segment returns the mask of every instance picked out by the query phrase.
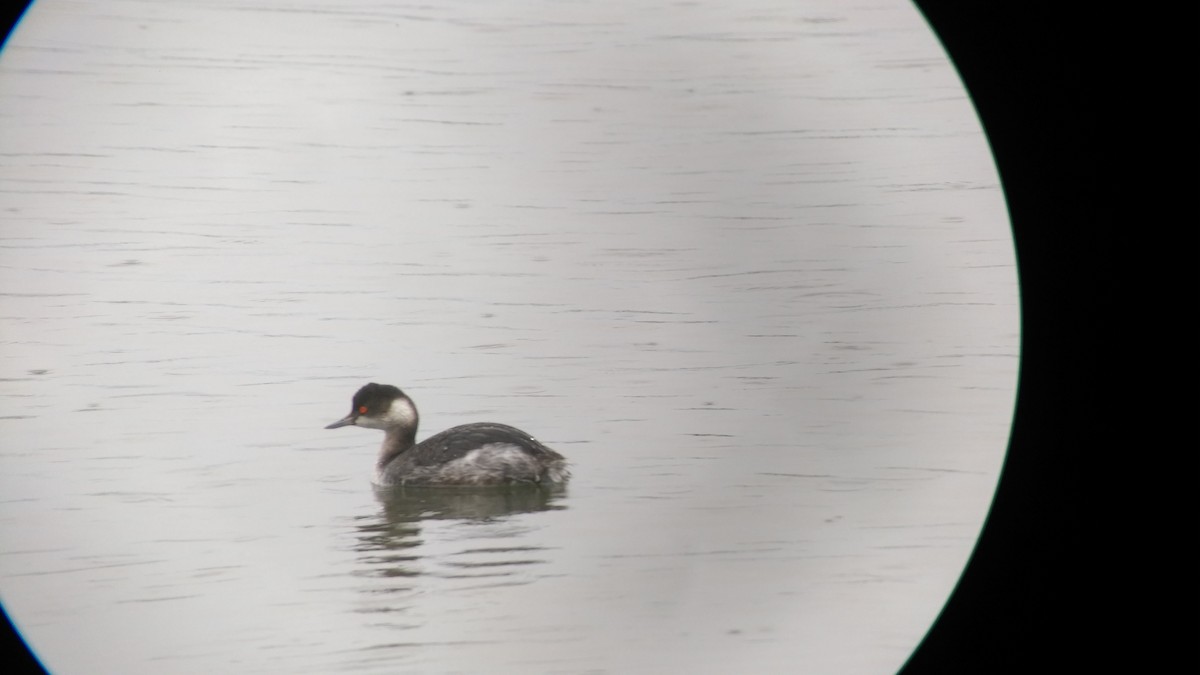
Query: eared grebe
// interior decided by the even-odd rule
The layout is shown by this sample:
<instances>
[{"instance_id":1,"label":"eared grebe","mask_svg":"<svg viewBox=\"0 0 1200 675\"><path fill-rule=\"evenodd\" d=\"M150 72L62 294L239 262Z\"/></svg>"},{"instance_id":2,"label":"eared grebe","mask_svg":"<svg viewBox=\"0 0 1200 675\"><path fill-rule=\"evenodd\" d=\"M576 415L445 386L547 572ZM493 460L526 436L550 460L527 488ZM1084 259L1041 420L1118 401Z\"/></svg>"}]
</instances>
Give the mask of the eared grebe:
<instances>
[{"instance_id":1,"label":"eared grebe","mask_svg":"<svg viewBox=\"0 0 1200 675\"><path fill-rule=\"evenodd\" d=\"M565 458L519 429L498 423L476 423L457 426L437 434L418 444L415 440L418 424L418 413L411 399L396 386L371 383L364 386L354 395L350 414L324 428L332 429L350 425L385 430L385 435L377 465L376 483L383 486L414 485L460 485L551 484L564 483L570 475Z\"/></svg>"}]
</instances>

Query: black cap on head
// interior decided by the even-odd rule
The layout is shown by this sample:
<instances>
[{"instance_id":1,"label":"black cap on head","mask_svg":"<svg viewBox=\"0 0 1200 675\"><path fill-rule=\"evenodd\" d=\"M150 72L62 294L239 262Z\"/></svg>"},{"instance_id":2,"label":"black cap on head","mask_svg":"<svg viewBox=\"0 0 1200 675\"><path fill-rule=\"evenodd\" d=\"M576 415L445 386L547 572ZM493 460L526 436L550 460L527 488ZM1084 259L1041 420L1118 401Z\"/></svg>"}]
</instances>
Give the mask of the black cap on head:
<instances>
[{"instance_id":1,"label":"black cap on head","mask_svg":"<svg viewBox=\"0 0 1200 675\"><path fill-rule=\"evenodd\" d=\"M408 397L396 386L370 383L360 388L354 395L352 401L352 410L347 416L327 426L326 429L332 429L355 424L357 418L361 415L373 415L386 411L394 399Z\"/></svg>"},{"instance_id":2,"label":"black cap on head","mask_svg":"<svg viewBox=\"0 0 1200 675\"><path fill-rule=\"evenodd\" d=\"M353 413L362 414L370 414L381 410L394 399L405 396L402 391L396 386L373 383L369 383L358 390L353 397L352 402Z\"/></svg>"}]
</instances>

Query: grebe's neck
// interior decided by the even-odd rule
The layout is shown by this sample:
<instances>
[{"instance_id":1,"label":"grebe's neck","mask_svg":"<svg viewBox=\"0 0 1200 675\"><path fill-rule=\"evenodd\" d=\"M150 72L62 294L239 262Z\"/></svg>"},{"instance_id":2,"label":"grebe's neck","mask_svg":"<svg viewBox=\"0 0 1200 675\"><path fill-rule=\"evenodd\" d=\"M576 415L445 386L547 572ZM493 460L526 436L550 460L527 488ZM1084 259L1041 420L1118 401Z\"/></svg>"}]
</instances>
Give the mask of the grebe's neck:
<instances>
[{"instance_id":1,"label":"grebe's neck","mask_svg":"<svg viewBox=\"0 0 1200 675\"><path fill-rule=\"evenodd\" d=\"M373 417L359 417L359 425L384 430L385 436L380 451L377 467L381 469L399 455L413 447L419 422L419 417L415 406L408 397L400 393L389 404L383 413Z\"/></svg>"},{"instance_id":2,"label":"grebe's neck","mask_svg":"<svg viewBox=\"0 0 1200 675\"><path fill-rule=\"evenodd\" d=\"M416 428L400 426L390 428L385 430L385 437L380 450L377 468L382 469L392 460L415 445Z\"/></svg>"}]
</instances>

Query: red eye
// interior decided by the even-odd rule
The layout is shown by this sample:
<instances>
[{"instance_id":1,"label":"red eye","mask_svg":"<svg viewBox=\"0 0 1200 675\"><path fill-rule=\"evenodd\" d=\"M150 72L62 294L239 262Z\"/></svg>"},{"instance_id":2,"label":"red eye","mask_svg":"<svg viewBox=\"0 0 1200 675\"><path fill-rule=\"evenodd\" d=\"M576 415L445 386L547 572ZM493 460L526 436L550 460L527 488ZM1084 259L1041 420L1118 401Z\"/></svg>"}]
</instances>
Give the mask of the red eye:
<instances>
[{"instance_id":1,"label":"red eye","mask_svg":"<svg viewBox=\"0 0 1200 675\"><path fill-rule=\"evenodd\" d=\"M368 411L368 407L364 405L365 406L360 406L358 410L359 414L366 414Z\"/></svg>"}]
</instances>

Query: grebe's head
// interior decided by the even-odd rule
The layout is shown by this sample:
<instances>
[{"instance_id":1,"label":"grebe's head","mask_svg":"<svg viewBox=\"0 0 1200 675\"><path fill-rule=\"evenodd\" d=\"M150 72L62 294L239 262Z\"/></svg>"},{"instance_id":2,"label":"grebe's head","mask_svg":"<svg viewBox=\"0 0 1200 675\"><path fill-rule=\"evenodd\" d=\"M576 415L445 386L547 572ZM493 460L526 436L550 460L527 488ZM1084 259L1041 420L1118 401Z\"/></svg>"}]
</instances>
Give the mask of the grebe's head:
<instances>
[{"instance_id":1,"label":"grebe's head","mask_svg":"<svg viewBox=\"0 0 1200 675\"><path fill-rule=\"evenodd\" d=\"M415 430L418 422L418 415L414 404L404 392L395 386L369 383L358 390L352 400L352 410L347 416L325 427L331 429L352 425L376 429L387 429L398 428Z\"/></svg>"}]
</instances>

